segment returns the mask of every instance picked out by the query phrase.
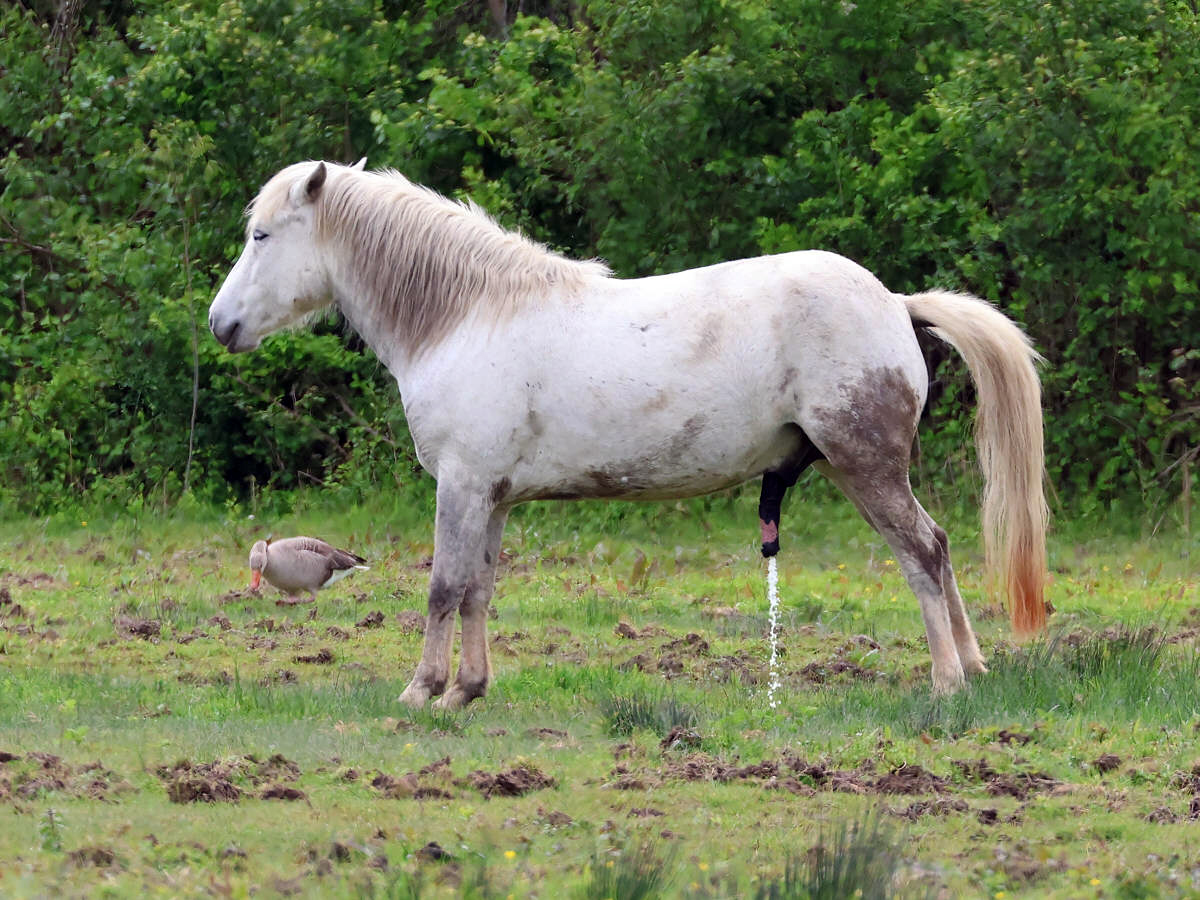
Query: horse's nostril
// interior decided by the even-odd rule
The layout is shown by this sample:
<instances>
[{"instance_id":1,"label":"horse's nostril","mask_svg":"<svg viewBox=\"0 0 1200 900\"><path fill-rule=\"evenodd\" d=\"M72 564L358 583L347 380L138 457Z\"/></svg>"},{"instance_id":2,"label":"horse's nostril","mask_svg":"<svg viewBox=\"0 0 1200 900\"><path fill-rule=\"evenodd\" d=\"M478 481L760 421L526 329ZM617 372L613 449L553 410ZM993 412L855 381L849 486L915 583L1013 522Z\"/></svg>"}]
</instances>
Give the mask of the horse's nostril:
<instances>
[{"instance_id":1,"label":"horse's nostril","mask_svg":"<svg viewBox=\"0 0 1200 900\"><path fill-rule=\"evenodd\" d=\"M227 327L223 329L219 329L214 326L212 330L219 343L228 348L232 346L234 338L240 327L240 321L236 320Z\"/></svg>"}]
</instances>

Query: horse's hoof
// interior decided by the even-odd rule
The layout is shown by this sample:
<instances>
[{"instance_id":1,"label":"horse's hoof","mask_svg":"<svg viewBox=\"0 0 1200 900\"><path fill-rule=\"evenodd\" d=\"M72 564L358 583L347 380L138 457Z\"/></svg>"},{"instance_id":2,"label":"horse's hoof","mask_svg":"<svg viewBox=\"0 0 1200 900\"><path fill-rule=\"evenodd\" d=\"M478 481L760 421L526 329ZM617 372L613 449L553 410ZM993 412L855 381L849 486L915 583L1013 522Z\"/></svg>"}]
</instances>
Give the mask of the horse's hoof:
<instances>
[{"instance_id":1,"label":"horse's hoof","mask_svg":"<svg viewBox=\"0 0 1200 900\"><path fill-rule=\"evenodd\" d=\"M959 668L950 674L939 675L935 673L932 679L932 694L936 697L946 697L956 693L966 685L965 673Z\"/></svg>"},{"instance_id":2,"label":"horse's hoof","mask_svg":"<svg viewBox=\"0 0 1200 900\"><path fill-rule=\"evenodd\" d=\"M964 670L968 676L985 674L989 671L982 659L974 662L964 664Z\"/></svg>"},{"instance_id":3,"label":"horse's hoof","mask_svg":"<svg viewBox=\"0 0 1200 900\"><path fill-rule=\"evenodd\" d=\"M476 691L464 690L459 684L454 684L448 691L433 704L433 708L443 711L451 711L460 709L479 697L483 696L482 691Z\"/></svg>"},{"instance_id":4,"label":"horse's hoof","mask_svg":"<svg viewBox=\"0 0 1200 900\"><path fill-rule=\"evenodd\" d=\"M411 708L416 709L423 707L431 695L428 689L417 685L416 683L411 683L398 698L398 702Z\"/></svg>"}]
</instances>

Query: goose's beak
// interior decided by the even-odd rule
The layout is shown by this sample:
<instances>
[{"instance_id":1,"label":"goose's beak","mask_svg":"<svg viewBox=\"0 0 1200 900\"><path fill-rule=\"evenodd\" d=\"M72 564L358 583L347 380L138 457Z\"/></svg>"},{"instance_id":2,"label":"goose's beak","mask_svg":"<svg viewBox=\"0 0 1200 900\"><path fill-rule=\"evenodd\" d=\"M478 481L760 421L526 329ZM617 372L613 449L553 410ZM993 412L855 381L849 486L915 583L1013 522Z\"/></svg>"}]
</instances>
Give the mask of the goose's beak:
<instances>
[{"instance_id":1,"label":"goose's beak","mask_svg":"<svg viewBox=\"0 0 1200 900\"><path fill-rule=\"evenodd\" d=\"M257 591L260 585L262 574L260 570L252 570L252 579L250 587L250 591Z\"/></svg>"}]
</instances>

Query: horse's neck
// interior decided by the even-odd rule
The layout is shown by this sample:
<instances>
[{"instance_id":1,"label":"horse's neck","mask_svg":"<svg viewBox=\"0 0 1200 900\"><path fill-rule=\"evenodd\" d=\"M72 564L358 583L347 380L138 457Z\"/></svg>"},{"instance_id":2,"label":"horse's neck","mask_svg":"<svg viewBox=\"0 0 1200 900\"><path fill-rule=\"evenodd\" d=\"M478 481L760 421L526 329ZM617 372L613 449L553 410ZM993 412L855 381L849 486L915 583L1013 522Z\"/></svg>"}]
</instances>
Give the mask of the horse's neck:
<instances>
[{"instance_id":1,"label":"horse's neck","mask_svg":"<svg viewBox=\"0 0 1200 900\"><path fill-rule=\"evenodd\" d=\"M362 287L345 273L335 273L333 291L335 304L351 326L394 377L403 385L403 377L408 370L411 353L402 336L388 319L384 306L378 298L363 296Z\"/></svg>"}]
</instances>

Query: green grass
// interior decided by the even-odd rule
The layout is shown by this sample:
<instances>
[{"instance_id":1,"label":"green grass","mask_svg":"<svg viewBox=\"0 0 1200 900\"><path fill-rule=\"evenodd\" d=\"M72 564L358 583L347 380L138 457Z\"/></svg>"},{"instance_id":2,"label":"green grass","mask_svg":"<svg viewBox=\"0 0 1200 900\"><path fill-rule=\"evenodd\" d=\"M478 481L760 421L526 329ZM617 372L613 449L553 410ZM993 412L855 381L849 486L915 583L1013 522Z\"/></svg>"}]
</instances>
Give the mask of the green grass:
<instances>
[{"instance_id":1,"label":"green grass","mask_svg":"<svg viewBox=\"0 0 1200 900\"><path fill-rule=\"evenodd\" d=\"M1195 545L1170 532L1143 539L1129 520L1115 537L1094 524L1060 524L1050 546L1055 614L1047 637L1019 645L982 595L977 521L966 511L940 512L990 669L953 698L932 698L920 614L886 547L850 510L816 489L784 510L779 708L767 705L767 606L750 494L671 505L540 504L513 515L490 630L495 680L487 698L458 713L411 712L395 703L420 655L422 635L404 629L398 615L423 608L432 543L429 516L390 508L331 510L309 495L288 511L183 509L172 515L68 515L0 524L0 786L0 896L628 897L1015 896L1200 896L1200 840L1189 817L1200 765L1200 616ZM366 554L373 567L322 594L314 610L247 595L246 552L259 535L315 532ZM170 802L175 771L203 772L238 802ZM526 793L508 791L526 777L537 783Z\"/></svg>"}]
</instances>

